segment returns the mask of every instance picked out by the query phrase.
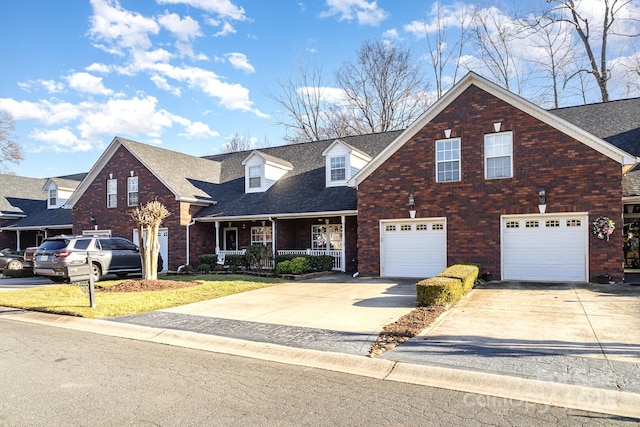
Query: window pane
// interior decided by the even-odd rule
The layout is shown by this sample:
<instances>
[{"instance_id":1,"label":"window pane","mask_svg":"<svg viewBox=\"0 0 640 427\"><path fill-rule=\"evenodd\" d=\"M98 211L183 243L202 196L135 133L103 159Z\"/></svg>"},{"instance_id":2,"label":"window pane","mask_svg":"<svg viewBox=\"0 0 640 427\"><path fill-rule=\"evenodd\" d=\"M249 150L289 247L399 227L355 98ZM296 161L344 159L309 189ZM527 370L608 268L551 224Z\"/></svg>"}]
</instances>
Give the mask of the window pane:
<instances>
[{"instance_id":1,"label":"window pane","mask_svg":"<svg viewBox=\"0 0 640 427\"><path fill-rule=\"evenodd\" d=\"M437 182L443 182L460 181L460 138L436 141L436 178Z\"/></svg>"},{"instance_id":2,"label":"window pane","mask_svg":"<svg viewBox=\"0 0 640 427\"><path fill-rule=\"evenodd\" d=\"M512 132L503 132L505 133L485 135L485 153L486 175L486 179L510 178L514 175L511 167L512 161Z\"/></svg>"},{"instance_id":3,"label":"window pane","mask_svg":"<svg viewBox=\"0 0 640 427\"><path fill-rule=\"evenodd\" d=\"M259 177L251 177L249 180L249 184L250 188L259 188L261 185L261 178Z\"/></svg>"},{"instance_id":4,"label":"window pane","mask_svg":"<svg viewBox=\"0 0 640 427\"><path fill-rule=\"evenodd\" d=\"M346 173L345 169L332 169L331 172L331 180L334 181L345 180L346 178Z\"/></svg>"}]
</instances>

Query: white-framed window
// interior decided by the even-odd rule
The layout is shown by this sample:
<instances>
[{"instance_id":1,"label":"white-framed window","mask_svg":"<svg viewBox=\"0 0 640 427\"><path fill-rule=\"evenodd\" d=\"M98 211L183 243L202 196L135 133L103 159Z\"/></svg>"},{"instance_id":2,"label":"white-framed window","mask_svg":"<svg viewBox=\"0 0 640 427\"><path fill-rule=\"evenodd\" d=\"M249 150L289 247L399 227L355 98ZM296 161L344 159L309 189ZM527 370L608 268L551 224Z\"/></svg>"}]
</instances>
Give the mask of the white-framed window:
<instances>
[{"instance_id":1,"label":"white-framed window","mask_svg":"<svg viewBox=\"0 0 640 427\"><path fill-rule=\"evenodd\" d=\"M329 224L330 225L312 225L312 233L311 237L313 250L342 250L342 224L337 224L333 225ZM327 243L330 246L327 248Z\"/></svg>"},{"instance_id":2,"label":"white-framed window","mask_svg":"<svg viewBox=\"0 0 640 427\"><path fill-rule=\"evenodd\" d=\"M260 188L261 186L262 166L253 166L249 167L249 188Z\"/></svg>"},{"instance_id":3,"label":"white-framed window","mask_svg":"<svg viewBox=\"0 0 640 427\"><path fill-rule=\"evenodd\" d=\"M346 178L346 156L339 156L337 157L330 157L330 177L331 181L344 181Z\"/></svg>"},{"instance_id":4,"label":"white-framed window","mask_svg":"<svg viewBox=\"0 0 640 427\"><path fill-rule=\"evenodd\" d=\"M501 133L489 134L485 135L484 153L485 161L485 179L492 179L513 178L513 149L512 132L503 132Z\"/></svg>"},{"instance_id":5,"label":"white-framed window","mask_svg":"<svg viewBox=\"0 0 640 427\"><path fill-rule=\"evenodd\" d=\"M107 180L107 208L113 208L117 207L117 179L111 179Z\"/></svg>"},{"instance_id":6,"label":"white-framed window","mask_svg":"<svg viewBox=\"0 0 640 427\"><path fill-rule=\"evenodd\" d=\"M251 227L251 245L256 245L261 244L270 248L271 248L273 243L272 228L265 226L259 226L255 227Z\"/></svg>"},{"instance_id":7,"label":"white-framed window","mask_svg":"<svg viewBox=\"0 0 640 427\"><path fill-rule=\"evenodd\" d=\"M453 182L461 180L461 150L460 148L461 142L460 138L450 138L452 139L436 140L436 182Z\"/></svg>"},{"instance_id":8,"label":"white-framed window","mask_svg":"<svg viewBox=\"0 0 640 427\"><path fill-rule=\"evenodd\" d=\"M50 206L56 206L57 204L57 189L51 189L48 191L49 205Z\"/></svg>"},{"instance_id":9,"label":"white-framed window","mask_svg":"<svg viewBox=\"0 0 640 427\"><path fill-rule=\"evenodd\" d=\"M128 189L127 196L127 200L128 206L138 206L138 176L132 177L127 177L127 185Z\"/></svg>"}]
</instances>

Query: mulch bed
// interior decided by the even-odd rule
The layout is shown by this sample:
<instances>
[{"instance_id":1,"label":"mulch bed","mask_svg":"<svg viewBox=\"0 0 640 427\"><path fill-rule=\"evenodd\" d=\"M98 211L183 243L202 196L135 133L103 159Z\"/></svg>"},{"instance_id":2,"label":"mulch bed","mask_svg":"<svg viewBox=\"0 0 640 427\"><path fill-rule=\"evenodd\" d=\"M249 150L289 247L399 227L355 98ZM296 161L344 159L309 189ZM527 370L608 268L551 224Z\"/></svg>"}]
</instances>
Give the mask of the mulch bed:
<instances>
[{"instance_id":1,"label":"mulch bed","mask_svg":"<svg viewBox=\"0 0 640 427\"><path fill-rule=\"evenodd\" d=\"M135 292L158 291L176 289L195 286L199 285L199 283L184 281L160 280L126 280L119 284L104 288L96 288L96 292Z\"/></svg>"},{"instance_id":2,"label":"mulch bed","mask_svg":"<svg viewBox=\"0 0 640 427\"><path fill-rule=\"evenodd\" d=\"M419 307L407 314L403 316L397 321L389 325L385 326L371 347L369 356L373 357L392 349L413 337L421 332L437 319L447 308L443 305L435 305L431 306Z\"/></svg>"}]
</instances>

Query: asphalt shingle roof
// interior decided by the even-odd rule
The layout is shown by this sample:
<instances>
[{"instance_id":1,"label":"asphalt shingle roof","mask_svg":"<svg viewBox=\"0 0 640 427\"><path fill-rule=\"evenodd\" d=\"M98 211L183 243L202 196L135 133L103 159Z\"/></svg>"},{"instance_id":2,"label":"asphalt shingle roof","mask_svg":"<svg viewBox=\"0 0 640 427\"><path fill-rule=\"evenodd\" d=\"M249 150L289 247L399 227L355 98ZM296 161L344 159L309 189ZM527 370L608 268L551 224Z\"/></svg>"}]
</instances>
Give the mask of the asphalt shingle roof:
<instances>
[{"instance_id":1,"label":"asphalt shingle roof","mask_svg":"<svg viewBox=\"0 0 640 427\"><path fill-rule=\"evenodd\" d=\"M211 187L212 195L218 204L204 208L196 214L196 218L287 214L352 210L357 208L356 190L349 187L325 187L325 159L321 153L335 141L335 139L295 144L259 149L261 153L292 164L293 169L287 173L267 191L262 193L245 193L245 170L242 163L252 151L228 153L204 157L222 164L220 184ZM381 151L400 135L401 131L388 132L339 138L345 143L373 157Z\"/></svg>"},{"instance_id":2,"label":"asphalt shingle roof","mask_svg":"<svg viewBox=\"0 0 640 427\"><path fill-rule=\"evenodd\" d=\"M117 139L142 162L172 191L182 199L211 201L211 195L207 189L213 184L220 182L220 172L221 166L218 162L137 142L122 138Z\"/></svg>"},{"instance_id":3,"label":"asphalt shingle roof","mask_svg":"<svg viewBox=\"0 0 640 427\"><path fill-rule=\"evenodd\" d=\"M549 110L552 113L580 127L590 133L606 141L635 156L640 156L640 97L628 99Z\"/></svg>"},{"instance_id":4,"label":"asphalt shingle roof","mask_svg":"<svg viewBox=\"0 0 640 427\"><path fill-rule=\"evenodd\" d=\"M0 214L12 214L25 215L31 212L34 208L33 201L46 200L47 194L43 191L43 187L47 180L45 179L23 177L5 174L0 174Z\"/></svg>"}]
</instances>

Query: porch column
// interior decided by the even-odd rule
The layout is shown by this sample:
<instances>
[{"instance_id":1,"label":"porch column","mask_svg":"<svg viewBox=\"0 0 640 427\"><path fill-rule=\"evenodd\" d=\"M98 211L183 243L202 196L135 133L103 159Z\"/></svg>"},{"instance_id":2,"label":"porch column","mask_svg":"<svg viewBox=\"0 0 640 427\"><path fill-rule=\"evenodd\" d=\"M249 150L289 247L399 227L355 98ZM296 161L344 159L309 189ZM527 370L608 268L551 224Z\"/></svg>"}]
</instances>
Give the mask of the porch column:
<instances>
[{"instance_id":1,"label":"porch column","mask_svg":"<svg viewBox=\"0 0 640 427\"><path fill-rule=\"evenodd\" d=\"M22 231L18 230L16 232L16 250L19 251L21 250L21 232Z\"/></svg>"},{"instance_id":2,"label":"porch column","mask_svg":"<svg viewBox=\"0 0 640 427\"><path fill-rule=\"evenodd\" d=\"M277 237L276 222L274 218L270 217L269 218L270 222L271 220L272 226L272 254L274 259L274 261L277 254Z\"/></svg>"},{"instance_id":3,"label":"porch column","mask_svg":"<svg viewBox=\"0 0 640 427\"><path fill-rule=\"evenodd\" d=\"M215 253L216 255L219 254L220 248L220 235L219 231L220 227L220 223L219 221L215 221Z\"/></svg>"},{"instance_id":4,"label":"porch column","mask_svg":"<svg viewBox=\"0 0 640 427\"><path fill-rule=\"evenodd\" d=\"M341 217L342 231L342 240L341 261L341 271L344 272L346 271L346 218L343 214Z\"/></svg>"}]
</instances>

